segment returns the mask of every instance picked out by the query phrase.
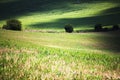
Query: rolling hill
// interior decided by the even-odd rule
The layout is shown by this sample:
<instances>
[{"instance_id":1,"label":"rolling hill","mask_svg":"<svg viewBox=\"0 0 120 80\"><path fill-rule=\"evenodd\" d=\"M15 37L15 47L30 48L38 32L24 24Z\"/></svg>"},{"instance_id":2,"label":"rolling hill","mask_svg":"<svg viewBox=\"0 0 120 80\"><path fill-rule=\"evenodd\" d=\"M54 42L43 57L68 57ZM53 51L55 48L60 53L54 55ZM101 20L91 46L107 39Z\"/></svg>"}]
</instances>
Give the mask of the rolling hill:
<instances>
[{"instance_id":1,"label":"rolling hill","mask_svg":"<svg viewBox=\"0 0 120 80\"><path fill-rule=\"evenodd\" d=\"M120 16L120 1L118 0L89 0L80 0L79 4L77 1L77 0L40 0L31 0L33 1L25 0L1 0L0 3L0 25L1 27L4 23L5 25L5 20L9 19L14 18L21 20L24 29L38 29L47 30L45 29L52 30L62 30L65 24L72 24L77 30L92 28L95 24L100 23L107 26L110 26L114 24L120 24L120 20L119 22Z\"/></svg>"},{"instance_id":2,"label":"rolling hill","mask_svg":"<svg viewBox=\"0 0 120 80\"><path fill-rule=\"evenodd\" d=\"M81 1L75 0L0 0L0 28L4 24L6 20L14 18L18 19L22 22L23 28L27 31L20 31L4 30L0 29L0 80L120 80L120 30L116 31L102 32L98 32L76 33L66 33L64 32L48 33L50 29L50 31L62 31L65 24L72 24L76 30L81 30L92 29L96 23L100 23L108 27L114 24L120 24L120 0L79 0ZM43 29L47 32L42 32Z\"/></svg>"}]
</instances>

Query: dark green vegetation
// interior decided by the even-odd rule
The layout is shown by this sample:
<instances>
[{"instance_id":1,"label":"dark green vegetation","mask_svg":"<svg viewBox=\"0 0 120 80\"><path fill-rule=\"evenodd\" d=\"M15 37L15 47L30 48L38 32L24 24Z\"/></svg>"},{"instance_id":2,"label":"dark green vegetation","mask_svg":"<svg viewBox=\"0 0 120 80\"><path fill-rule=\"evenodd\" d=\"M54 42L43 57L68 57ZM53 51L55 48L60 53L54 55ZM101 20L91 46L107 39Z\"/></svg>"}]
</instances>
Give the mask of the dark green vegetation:
<instances>
[{"instance_id":1,"label":"dark green vegetation","mask_svg":"<svg viewBox=\"0 0 120 80\"><path fill-rule=\"evenodd\" d=\"M119 25L113 25L112 30L119 30L120 29Z\"/></svg>"},{"instance_id":2,"label":"dark green vegetation","mask_svg":"<svg viewBox=\"0 0 120 80\"><path fill-rule=\"evenodd\" d=\"M66 24L64 28L66 32L71 33L74 31L73 28L74 27L70 24Z\"/></svg>"},{"instance_id":3,"label":"dark green vegetation","mask_svg":"<svg viewBox=\"0 0 120 80\"><path fill-rule=\"evenodd\" d=\"M95 31L102 31L102 24L96 24L95 27Z\"/></svg>"},{"instance_id":4,"label":"dark green vegetation","mask_svg":"<svg viewBox=\"0 0 120 80\"><path fill-rule=\"evenodd\" d=\"M13 19L6 21L6 23L7 24L3 25L2 29L11 30L16 30L21 31L22 29L22 25L20 21L15 19Z\"/></svg>"},{"instance_id":5,"label":"dark green vegetation","mask_svg":"<svg viewBox=\"0 0 120 80\"><path fill-rule=\"evenodd\" d=\"M94 31L99 32L104 32L111 31L115 31L120 30L120 29L119 25L114 25L110 28L102 26L102 24L96 24L94 28Z\"/></svg>"}]
</instances>

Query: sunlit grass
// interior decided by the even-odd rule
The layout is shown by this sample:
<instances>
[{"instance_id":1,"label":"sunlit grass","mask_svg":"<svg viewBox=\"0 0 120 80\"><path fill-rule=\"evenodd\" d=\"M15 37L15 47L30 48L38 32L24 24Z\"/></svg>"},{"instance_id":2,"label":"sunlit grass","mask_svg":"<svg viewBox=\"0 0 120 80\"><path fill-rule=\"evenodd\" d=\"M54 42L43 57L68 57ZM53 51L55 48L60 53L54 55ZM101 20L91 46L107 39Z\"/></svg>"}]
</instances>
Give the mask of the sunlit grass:
<instances>
[{"instance_id":1,"label":"sunlit grass","mask_svg":"<svg viewBox=\"0 0 120 80\"><path fill-rule=\"evenodd\" d=\"M24 26L27 26L27 24L29 28L29 25L33 23L33 24L40 23L52 22L56 22L56 20L67 18L78 18L87 17L96 16L100 16L96 14L98 14L103 11L107 9L109 9L113 7L117 6L117 4L105 2L103 3L98 3L94 4L96 3L93 3L89 4L91 3L75 4L74 5L72 4L67 5L71 8L70 9L68 8L69 11L63 9L59 10L55 10L47 12L42 13L40 12L33 13L27 14L30 16L23 16L19 18L23 23Z\"/></svg>"},{"instance_id":2,"label":"sunlit grass","mask_svg":"<svg viewBox=\"0 0 120 80\"><path fill-rule=\"evenodd\" d=\"M120 79L119 75L120 69L120 65L119 60L120 62L120 56L116 54L115 56L116 52L112 51L109 50L111 49L106 49L108 43L104 44L105 43L99 39L105 37L108 39L113 39L116 37L119 39L119 36L115 36L108 34L107 33L103 35L103 33L84 33L80 34L75 33L71 34L63 33L47 33L31 32L27 32L11 31L1 30L0 33L0 71L1 73L0 78L4 80L9 79L17 79L15 80L25 79L38 80L43 79L41 80L48 79L46 80L53 79L59 79L57 80L66 79L64 80L71 79L80 79L82 80L87 79L91 80L95 79L99 80L104 79ZM114 45L112 46L116 45L118 44L112 44Z\"/></svg>"},{"instance_id":3,"label":"sunlit grass","mask_svg":"<svg viewBox=\"0 0 120 80\"><path fill-rule=\"evenodd\" d=\"M62 25L62 23L58 23L60 19L69 19L76 18L91 17L96 16L105 15L107 14L99 14L103 11L108 9L113 8L119 5L117 3L105 2L95 2L91 3L83 3L79 4L67 3L66 5L67 7L62 8L62 7L59 9L54 9L50 11L37 12L33 12L27 13L23 15L15 17L18 19L22 22L23 28L23 29L27 29L32 28L29 26L36 24L50 23L54 22L54 23L50 25L49 24L47 25L42 25L44 26L41 25L39 26L39 24L37 29L39 29L39 27L41 27L47 29L51 30L51 27L53 27L53 28L52 31L54 28L54 27L58 27L58 31L59 29L59 27L64 25L69 23L67 22L66 24L65 21ZM2 20L0 26L1 26L6 23L3 21ZM91 26L86 26L86 28L88 28ZM79 25L79 28L83 26ZM53 24L55 23L57 23L57 25ZM35 26L31 27L34 28L34 27Z\"/></svg>"},{"instance_id":4,"label":"sunlit grass","mask_svg":"<svg viewBox=\"0 0 120 80\"><path fill-rule=\"evenodd\" d=\"M102 14L103 11L119 6L118 5L117 3L105 2L96 2L98 1L91 3L83 3L79 4L69 3L69 2L62 5L66 5L68 7L62 7L58 9L57 8L49 11L33 12L26 13L26 14L14 17L14 18L18 19L22 22L23 28L24 29L31 29L35 29L34 26L31 28L31 25L38 24L46 23L50 23L55 22L50 25L43 25L44 29L44 33L39 33L41 32L32 30L30 31L18 31L0 30L0 80L119 80L120 78L120 49L119 44L120 46L120 40L119 31L113 32L106 32L108 33L103 32L93 33L94 32L82 33L70 33L72 34L65 33L63 27L62 28L54 29L54 27L56 27L62 26L68 23L69 22L58 23L57 26L54 24L55 23L62 19L69 19L80 18L95 17L103 15L114 14L114 13L115 12L111 13ZM90 25L82 28L80 24L79 26L74 29L92 29L88 26L92 26ZM0 3L5 3L14 1L16 0L1 0ZM6 20L2 20L1 22L0 20L0 28L4 24ZM45 33L48 31L46 30L51 31L56 30L57 33ZM37 29L40 29L39 24ZM57 32L58 29L61 32ZM106 27L110 27L112 26L108 26Z\"/></svg>"},{"instance_id":5,"label":"sunlit grass","mask_svg":"<svg viewBox=\"0 0 120 80\"><path fill-rule=\"evenodd\" d=\"M0 77L2 78L0 79L18 79L16 80L23 79L29 79L36 80L43 79L41 80L48 79L46 80L53 79L60 79L58 80L65 79L83 79L81 80L88 79L90 80L95 79L119 79L119 66L120 68L119 62L120 58L119 56L102 54L91 54L93 53L87 54L90 52L79 52L73 51L75 52L69 51L63 51L55 49L50 49L44 48L43 50L39 49L38 51L38 49L22 48L18 50L15 48L7 49L2 48L2 51L0 51L1 55L0 54L1 60L1 66L2 64L1 70L2 72Z\"/></svg>"}]
</instances>

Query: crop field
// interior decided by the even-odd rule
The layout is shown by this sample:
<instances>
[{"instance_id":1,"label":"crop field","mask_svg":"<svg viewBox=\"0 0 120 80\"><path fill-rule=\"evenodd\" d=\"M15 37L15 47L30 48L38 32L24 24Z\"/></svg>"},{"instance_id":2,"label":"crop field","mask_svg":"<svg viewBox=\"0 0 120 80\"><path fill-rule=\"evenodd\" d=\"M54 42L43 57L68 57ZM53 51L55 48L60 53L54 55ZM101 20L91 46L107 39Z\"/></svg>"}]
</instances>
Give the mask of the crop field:
<instances>
[{"instance_id":1,"label":"crop field","mask_svg":"<svg viewBox=\"0 0 120 80\"><path fill-rule=\"evenodd\" d=\"M120 78L120 54L119 56L120 50L120 46L119 48L120 43L119 41L120 39L119 32L97 33L74 33L70 34L66 33L47 33L31 32L27 32L11 31L1 30L0 33L0 73L1 71L0 79L5 80L12 80L10 79L19 80L47 80L51 80L55 79L60 80L86 80L84 79L91 80L119 80Z\"/></svg>"}]
</instances>

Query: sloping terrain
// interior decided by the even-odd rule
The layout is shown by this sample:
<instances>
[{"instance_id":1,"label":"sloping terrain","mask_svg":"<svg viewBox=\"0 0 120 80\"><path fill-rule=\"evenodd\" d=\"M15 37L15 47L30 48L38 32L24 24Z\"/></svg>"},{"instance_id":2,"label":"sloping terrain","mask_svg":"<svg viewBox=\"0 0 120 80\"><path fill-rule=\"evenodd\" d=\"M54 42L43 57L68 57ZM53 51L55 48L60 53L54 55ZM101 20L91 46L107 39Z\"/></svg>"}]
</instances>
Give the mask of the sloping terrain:
<instances>
[{"instance_id":1,"label":"sloping terrain","mask_svg":"<svg viewBox=\"0 0 120 80\"><path fill-rule=\"evenodd\" d=\"M119 44L120 46L120 38L119 31L115 32L101 33L74 33L70 34L64 33L49 33L29 32L22 31L20 32L18 31L0 30L0 79L3 80L12 80L10 79L19 80L29 80L27 79L34 80L55 80L53 79L62 80L86 80L84 79L91 80L119 80L120 78L120 49Z\"/></svg>"},{"instance_id":2,"label":"sloping terrain","mask_svg":"<svg viewBox=\"0 0 120 80\"><path fill-rule=\"evenodd\" d=\"M24 31L0 30L0 80L119 80L120 78L120 35L120 31L98 32L76 33L70 33L72 34L66 33L53 33L37 32L43 30L48 30L52 31L57 30L64 30L63 28L65 24L72 24L76 30L87 29L93 28L96 23L100 23L106 26L111 26L114 24L120 24L120 0L79 0L24 0L0 0L0 28L4 24L7 19L15 18L21 21L24 29L28 30Z\"/></svg>"},{"instance_id":3,"label":"sloping terrain","mask_svg":"<svg viewBox=\"0 0 120 80\"><path fill-rule=\"evenodd\" d=\"M0 1L0 22L1 22L0 26L2 26L5 22L6 19L16 18L22 21L23 27L26 29L36 29L34 28L41 29L53 29L51 30L58 29L63 29L64 25L67 24L72 24L75 28L76 29L80 29L93 28L94 24L100 23L104 25L107 25L120 24L120 20L119 22L120 16L120 7L119 0L89 0L91 1L85 0L80 0L80 2L73 0L35 0L30 0L32 1L26 0L8 0L8 2L4 0L5 1Z\"/></svg>"}]
</instances>

